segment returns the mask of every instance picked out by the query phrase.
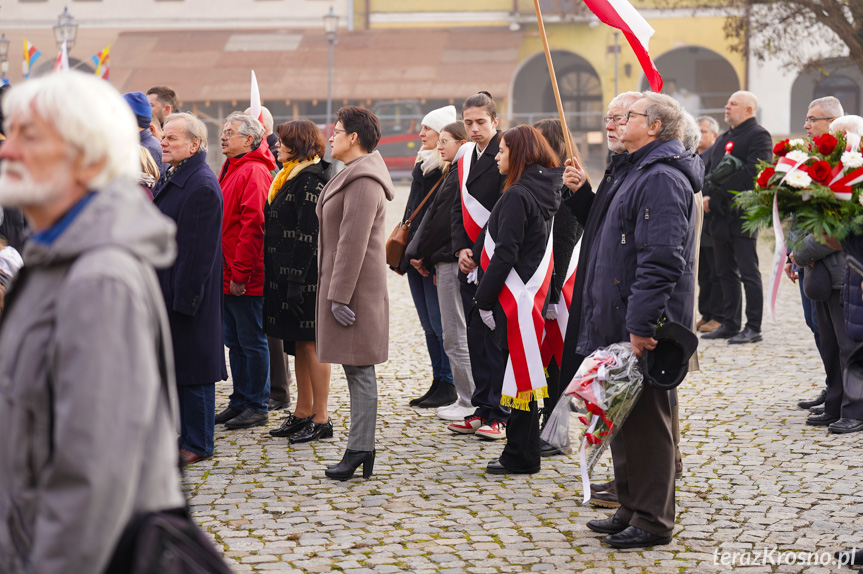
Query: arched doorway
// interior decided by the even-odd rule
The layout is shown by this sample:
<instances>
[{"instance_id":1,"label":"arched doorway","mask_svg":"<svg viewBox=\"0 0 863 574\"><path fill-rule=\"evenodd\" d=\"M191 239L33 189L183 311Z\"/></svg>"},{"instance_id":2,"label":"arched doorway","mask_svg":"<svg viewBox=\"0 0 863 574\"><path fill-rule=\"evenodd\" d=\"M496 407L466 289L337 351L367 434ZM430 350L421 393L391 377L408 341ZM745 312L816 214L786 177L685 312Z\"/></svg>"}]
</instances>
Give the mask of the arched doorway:
<instances>
[{"instance_id":1,"label":"arched doorway","mask_svg":"<svg viewBox=\"0 0 863 574\"><path fill-rule=\"evenodd\" d=\"M732 65L721 55L711 50L696 46L689 46L674 49L656 58L655 63L664 80L663 92L675 98L693 115L711 115L721 122L724 118L724 107L730 95L740 89L739 79ZM642 91L651 89L646 79L643 75L639 86Z\"/></svg>"},{"instance_id":2,"label":"arched doorway","mask_svg":"<svg viewBox=\"0 0 863 574\"><path fill-rule=\"evenodd\" d=\"M603 98L599 76L587 60L571 52L558 50L552 50L552 56L568 126L575 134L602 129L601 120L604 110ZM557 110L544 53L539 53L522 62L514 77L511 101L511 124L533 123L543 117L557 117Z\"/></svg>"},{"instance_id":3,"label":"arched doorway","mask_svg":"<svg viewBox=\"0 0 863 574\"><path fill-rule=\"evenodd\" d=\"M823 62L816 68L800 74L794 82L791 89L791 104L789 110L790 118L790 131L794 134L803 134L803 123L811 100L827 96L833 96L839 99L843 107L845 114L859 115L861 111L861 86L863 86L863 76L857 68L846 59L838 59Z\"/></svg>"}]
</instances>

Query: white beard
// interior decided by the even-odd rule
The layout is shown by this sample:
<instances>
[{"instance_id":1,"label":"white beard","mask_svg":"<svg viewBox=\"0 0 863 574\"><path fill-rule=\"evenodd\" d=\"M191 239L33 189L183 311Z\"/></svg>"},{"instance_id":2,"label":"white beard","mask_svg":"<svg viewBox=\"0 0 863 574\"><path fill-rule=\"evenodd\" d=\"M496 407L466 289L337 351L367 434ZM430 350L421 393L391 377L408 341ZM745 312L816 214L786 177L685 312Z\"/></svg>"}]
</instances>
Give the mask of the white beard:
<instances>
[{"instance_id":1,"label":"white beard","mask_svg":"<svg viewBox=\"0 0 863 574\"><path fill-rule=\"evenodd\" d=\"M0 205L7 207L15 207L38 206L49 203L63 196L70 180L71 171L67 165L56 168L52 171L52 176L49 180L41 182L35 182L27 169L19 162L6 159L0 163ZM18 176L14 179L11 174Z\"/></svg>"}]
</instances>

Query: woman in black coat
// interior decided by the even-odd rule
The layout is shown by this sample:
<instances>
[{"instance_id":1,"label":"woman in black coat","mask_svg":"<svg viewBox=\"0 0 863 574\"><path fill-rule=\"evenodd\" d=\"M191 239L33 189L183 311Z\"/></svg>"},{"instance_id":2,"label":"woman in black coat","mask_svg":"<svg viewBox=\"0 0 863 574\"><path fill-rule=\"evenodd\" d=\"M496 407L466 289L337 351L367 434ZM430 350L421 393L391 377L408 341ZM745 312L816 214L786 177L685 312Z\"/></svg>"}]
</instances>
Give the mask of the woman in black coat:
<instances>
[{"instance_id":1,"label":"woman in black coat","mask_svg":"<svg viewBox=\"0 0 863 574\"><path fill-rule=\"evenodd\" d=\"M289 437L291 443L299 443L332 436L332 427L328 415L330 364L318 362L315 340L315 312L318 272L317 266L318 222L315 211L320 193L330 177L330 164L322 160L325 150L323 137L318 127L311 120L301 119L281 124L278 128L278 160L284 166L276 176L271 187L265 212L264 256L265 283L264 298L264 320L266 335L283 340L286 353L295 355L295 376L297 383L297 399L295 411L288 415L279 428L269 431L272 436Z\"/></svg>"},{"instance_id":2,"label":"woman in black coat","mask_svg":"<svg viewBox=\"0 0 863 574\"><path fill-rule=\"evenodd\" d=\"M180 412L180 449L186 464L213 456L214 449L215 381L227 379L222 322L222 260L221 241L222 219L222 194L218 180L206 162L206 126L189 114L176 114L165 126L163 149L167 170L154 187L154 204L177 224L177 258L170 268L156 271L164 296L171 328Z\"/></svg>"},{"instance_id":3,"label":"woman in black coat","mask_svg":"<svg viewBox=\"0 0 863 574\"><path fill-rule=\"evenodd\" d=\"M489 216L482 260L487 262L480 276L475 298L478 317L490 332L485 336L496 338L500 345L505 366L510 356L508 342L522 338L507 334L518 332L519 324L511 321L501 303L501 294L505 289L512 294L507 301L517 295L508 280L529 284L538 272L541 285L525 304L531 304L547 290L550 280L550 270L540 268L547 251L553 218L559 207L563 168L557 168L557 158L547 142L535 128L523 125L504 131L496 158L500 173L507 176L502 195ZM507 443L501 457L488 463L487 470L490 474L533 473L540 471L540 447L537 399L548 395L537 341L535 353L530 353L526 344L521 353L512 353L514 358L520 354L526 357L527 369L520 368L520 363L512 362L516 386L510 387L503 371L494 373L502 392L502 402L512 407L507 430ZM528 329L532 333L535 316ZM490 242L494 245L492 254L488 248Z\"/></svg>"}]
</instances>

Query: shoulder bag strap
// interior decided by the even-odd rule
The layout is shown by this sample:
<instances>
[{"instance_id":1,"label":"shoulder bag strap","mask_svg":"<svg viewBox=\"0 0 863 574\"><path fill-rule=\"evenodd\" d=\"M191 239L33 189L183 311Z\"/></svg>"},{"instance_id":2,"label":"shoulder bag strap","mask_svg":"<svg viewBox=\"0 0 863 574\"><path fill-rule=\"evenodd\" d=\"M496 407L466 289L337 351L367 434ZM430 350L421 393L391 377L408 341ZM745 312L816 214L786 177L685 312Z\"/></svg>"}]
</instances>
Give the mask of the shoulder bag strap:
<instances>
[{"instance_id":1,"label":"shoulder bag strap","mask_svg":"<svg viewBox=\"0 0 863 574\"><path fill-rule=\"evenodd\" d=\"M409 218L406 220L405 225L410 225L412 221L438 187L445 177L445 175L442 175L425 197Z\"/></svg>"}]
</instances>

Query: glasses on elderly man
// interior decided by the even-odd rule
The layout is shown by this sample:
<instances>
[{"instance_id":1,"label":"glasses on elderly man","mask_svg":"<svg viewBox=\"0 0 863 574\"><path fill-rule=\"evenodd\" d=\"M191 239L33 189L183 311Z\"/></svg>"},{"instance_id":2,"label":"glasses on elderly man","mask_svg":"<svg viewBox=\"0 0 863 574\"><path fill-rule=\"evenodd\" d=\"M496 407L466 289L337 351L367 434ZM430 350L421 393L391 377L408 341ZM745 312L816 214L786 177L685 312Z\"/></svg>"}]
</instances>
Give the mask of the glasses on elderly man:
<instances>
[{"instance_id":1,"label":"glasses on elderly man","mask_svg":"<svg viewBox=\"0 0 863 574\"><path fill-rule=\"evenodd\" d=\"M235 132L231 130L225 130L221 132L221 137L223 137L226 139L230 139L236 135L242 135L238 132Z\"/></svg>"},{"instance_id":2,"label":"glasses on elderly man","mask_svg":"<svg viewBox=\"0 0 863 574\"><path fill-rule=\"evenodd\" d=\"M607 125L611 121L618 125L622 125L625 119L625 115L618 115L614 116L603 116L602 121L603 125Z\"/></svg>"},{"instance_id":3,"label":"glasses on elderly man","mask_svg":"<svg viewBox=\"0 0 863 574\"><path fill-rule=\"evenodd\" d=\"M830 117L820 117L822 118L811 117L807 116L804 121L804 125L811 124L809 125L813 124L818 121L831 121L836 118Z\"/></svg>"},{"instance_id":4,"label":"glasses on elderly man","mask_svg":"<svg viewBox=\"0 0 863 574\"><path fill-rule=\"evenodd\" d=\"M626 112L625 119L627 124L633 115L642 116L646 118L649 117L647 114L636 112L630 110Z\"/></svg>"}]
</instances>

